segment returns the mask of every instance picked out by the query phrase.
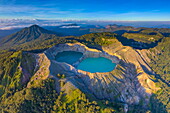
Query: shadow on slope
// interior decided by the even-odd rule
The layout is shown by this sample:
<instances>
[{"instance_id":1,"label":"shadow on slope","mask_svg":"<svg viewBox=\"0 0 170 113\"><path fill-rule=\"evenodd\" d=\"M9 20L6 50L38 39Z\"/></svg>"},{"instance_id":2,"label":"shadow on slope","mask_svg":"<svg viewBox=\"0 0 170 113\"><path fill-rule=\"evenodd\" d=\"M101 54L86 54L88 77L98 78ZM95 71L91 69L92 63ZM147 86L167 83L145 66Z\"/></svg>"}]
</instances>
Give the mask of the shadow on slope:
<instances>
[{"instance_id":1,"label":"shadow on slope","mask_svg":"<svg viewBox=\"0 0 170 113\"><path fill-rule=\"evenodd\" d=\"M144 49L148 49L153 48L157 46L159 42L161 42L163 38L160 39L154 42L148 43L140 42L136 41L133 39L129 39L125 37L119 35L117 38L119 42L120 41L124 46L129 46L134 48L135 49L141 49L139 50Z\"/></svg>"}]
</instances>

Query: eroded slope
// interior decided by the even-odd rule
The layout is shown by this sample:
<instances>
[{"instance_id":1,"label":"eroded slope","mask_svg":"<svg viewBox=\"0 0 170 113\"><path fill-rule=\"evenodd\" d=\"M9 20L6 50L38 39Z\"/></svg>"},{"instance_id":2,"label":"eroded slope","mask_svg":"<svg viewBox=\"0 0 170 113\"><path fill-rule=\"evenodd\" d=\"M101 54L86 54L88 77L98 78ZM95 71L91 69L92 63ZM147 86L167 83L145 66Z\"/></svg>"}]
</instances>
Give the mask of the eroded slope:
<instances>
[{"instance_id":1,"label":"eroded slope","mask_svg":"<svg viewBox=\"0 0 170 113\"><path fill-rule=\"evenodd\" d=\"M74 89L79 89L87 94L90 94L99 99L106 99L112 101L122 102L126 105L125 111L128 111L127 105L131 106L135 104L136 105L141 104L141 106L145 107L149 101L149 99L153 92L157 91L159 88L156 87L150 76L154 74L148 64L150 60L146 54L153 54L146 50L135 50L130 47L123 46L118 41L116 44L108 46L102 47L103 51L98 50L94 49L91 49L80 43L70 44L63 44L57 45L47 50L43 53L39 54L33 54L38 57L36 57L36 61L39 68L34 75L28 85L28 88L31 81L35 81L39 79L44 79L48 77L56 79L56 89L58 92L63 91L67 93ZM113 71L105 73L92 73L79 70L75 68L78 63L82 60L89 57L102 57L100 56L108 58L112 60L112 62L117 63L116 67ZM59 52L63 51L77 51L83 53L83 56L79 61L72 65L65 63L55 61L55 55ZM64 77L58 77L57 74L64 74Z\"/></svg>"}]
</instances>

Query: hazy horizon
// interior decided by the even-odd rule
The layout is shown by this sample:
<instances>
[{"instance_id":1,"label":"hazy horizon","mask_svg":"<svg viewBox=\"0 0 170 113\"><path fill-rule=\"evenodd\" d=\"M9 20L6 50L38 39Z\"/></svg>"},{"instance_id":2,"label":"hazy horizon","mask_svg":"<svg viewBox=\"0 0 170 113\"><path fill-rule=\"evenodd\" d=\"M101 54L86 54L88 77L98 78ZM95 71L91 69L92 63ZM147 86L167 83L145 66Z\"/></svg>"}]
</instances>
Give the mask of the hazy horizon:
<instances>
[{"instance_id":1,"label":"hazy horizon","mask_svg":"<svg viewBox=\"0 0 170 113\"><path fill-rule=\"evenodd\" d=\"M105 26L109 24L115 24L127 26L140 27L151 27L166 28L170 28L170 10L169 6L170 1L162 0L161 2L158 0L153 1L151 0L147 0L139 1L131 0L125 1L127 0L100 0L96 1L96 0L90 1L92 0L67 0L63 1L59 0L28 0L30 1L22 0L0 0L0 30L3 30L15 28L20 28L27 27L33 24L36 24L42 26L58 26L64 24L71 24L73 23L91 25L100 25Z\"/></svg>"},{"instance_id":2,"label":"hazy horizon","mask_svg":"<svg viewBox=\"0 0 170 113\"><path fill-rule=\"evenodd\" d=\"M75 23L81 25L79 26L94 25L98 25L105 26L110 24L114 24L126 26L141 27L149 27L154 28L152 27L161 28L170 28L170 21L105 21L89 20L61 20L57 19L51 20L32 19L0 19L0 30L7 30L17 28L21 28L30 26L34 24L36 24L42 26L57 26L71 24Z\"/></svg>"}]
</instances>

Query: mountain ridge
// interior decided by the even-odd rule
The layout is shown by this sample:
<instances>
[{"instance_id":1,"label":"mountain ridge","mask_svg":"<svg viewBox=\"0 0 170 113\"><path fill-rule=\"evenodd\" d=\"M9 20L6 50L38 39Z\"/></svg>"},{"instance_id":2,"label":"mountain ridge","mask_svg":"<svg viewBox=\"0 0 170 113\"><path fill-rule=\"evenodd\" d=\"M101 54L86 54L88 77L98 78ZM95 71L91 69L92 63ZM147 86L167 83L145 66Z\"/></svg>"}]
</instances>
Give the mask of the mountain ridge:
<instances>
[{"instance_id":1,"label":"mountain ridge","mask_svg":"<svg viewBox=\"0 0 170 113\"><path fill-rule=\"evenodd\" d=\"M58 34L52 31L47 30L37 25L33 25L29 27L27 27L15 33L5 37L1 39L0 45L8 46L6 45L11 46L12 44L12 46L17 44L18 45L28 42L34 41L35 40L39 38L40 38L41 35L45 34L54 35Z\"/></svg>"}]
</instances>

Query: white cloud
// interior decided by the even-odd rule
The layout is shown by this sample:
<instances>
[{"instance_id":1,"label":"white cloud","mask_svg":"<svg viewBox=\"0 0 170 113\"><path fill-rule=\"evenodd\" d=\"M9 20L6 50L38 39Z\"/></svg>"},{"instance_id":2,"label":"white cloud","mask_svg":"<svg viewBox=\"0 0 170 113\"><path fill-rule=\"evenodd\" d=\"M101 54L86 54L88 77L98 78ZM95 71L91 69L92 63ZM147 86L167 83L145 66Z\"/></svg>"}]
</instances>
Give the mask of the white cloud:
<instances>
[{"instance_id":1,"label":"white cloud","mask_svg":"<svg viewBox=\"0 0 170 113\"><path fill-rule=\"evenodd\" d=\"M134 20L169 20L170 17L168 13L160 13L159 10L155 10L143 12L129 12L119 13L108 11L103 11L89 12L85 12L85 9L70 9L66 11L62 10L52 7L41 6L41 7L17 5L0 5L0 18L6 17L9 18L18 18L16 17L25 18L39 18L44 19L42 18L51 19L80 19L89 20L87 19L94 20ZM53 6L53 4L47 4L47 6Z\"/></svg>"},{"instance_id":2,"label":"white cloud","mask_svg":"<svg viewBox=\"0 0 170 113\"><path fill-rule=\"evenodd\" d=\"M50 13L63 14L71 12L69 11L62 11L56 8L52 8L38 7L29 6L15 5L0 5L0 13L34 13L32 14L41 13L39 14L44 13Z\"/></svg>"}]
</instances>

